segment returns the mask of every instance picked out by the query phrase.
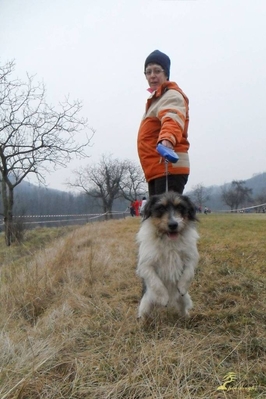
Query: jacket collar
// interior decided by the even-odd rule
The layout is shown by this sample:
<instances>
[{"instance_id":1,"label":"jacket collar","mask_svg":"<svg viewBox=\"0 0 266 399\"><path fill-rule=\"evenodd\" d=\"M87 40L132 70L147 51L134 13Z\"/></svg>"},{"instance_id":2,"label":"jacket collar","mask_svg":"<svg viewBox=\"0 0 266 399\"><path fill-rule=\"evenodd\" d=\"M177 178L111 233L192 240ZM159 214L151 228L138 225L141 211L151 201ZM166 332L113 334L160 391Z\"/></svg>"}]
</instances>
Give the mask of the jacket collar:
<instances>
[{"instance_id":1,"label":"jacket collar","mask_svg":"<svg viewBox=\"0 0 266 399\"><path fill-rule=\"evenodd\" d=\"M157 90L153 92L152 96L153 98L157 98L159 97L167 91L167 90L172 89L178 90L178 86L175 82L167 81L160 86L159 86Z\"/></svg>"}]
</instances>

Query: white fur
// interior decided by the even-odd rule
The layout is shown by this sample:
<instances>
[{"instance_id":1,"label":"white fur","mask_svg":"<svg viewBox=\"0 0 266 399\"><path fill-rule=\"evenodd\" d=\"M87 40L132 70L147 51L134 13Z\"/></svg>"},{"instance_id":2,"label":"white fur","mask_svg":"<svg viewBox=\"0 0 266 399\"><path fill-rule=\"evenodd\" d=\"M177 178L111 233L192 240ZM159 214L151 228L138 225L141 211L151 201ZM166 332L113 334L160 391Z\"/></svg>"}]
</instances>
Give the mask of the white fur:
<instances>
[{"instance_id":1,"label":"white fur","mask_svg":"<svg viewBox=\"0 0 266 399\"><path fill-rule=\"evenodd\" d=\"M197 241L199 237L194 222L186 220L179 221L178 228L179 234L176 240L171 239L165 234L158 234L156 227L152 222L152 217L143 221L140 229L137 235L137 240L139 244L139 259L137 269L137 273L144 281L146 289L139 306L138 315L141 318L149 315L152 309L156 305L167 306L175 308L181 316L188 317L193 304L188 291L191 282L194 276L194 271L198 263L199 257L197 246Z\"/></svg>"}]
</instances>

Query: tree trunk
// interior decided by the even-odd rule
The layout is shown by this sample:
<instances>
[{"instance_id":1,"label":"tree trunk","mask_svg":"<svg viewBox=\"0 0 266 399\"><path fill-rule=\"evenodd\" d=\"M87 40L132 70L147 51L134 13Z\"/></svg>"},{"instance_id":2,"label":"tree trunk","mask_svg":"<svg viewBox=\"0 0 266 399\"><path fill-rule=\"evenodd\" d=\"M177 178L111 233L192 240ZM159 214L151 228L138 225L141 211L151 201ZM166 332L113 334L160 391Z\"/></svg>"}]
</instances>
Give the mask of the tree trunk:
<instances>
[{"instance_id":1,"label":"tree trunk","mask_svg":"<svg viewBox=\"0 0 266 399\"><path fill-rule=\"evenodd\" d=\"M2 192L3 208L4 214L5 232L5 236L6 246L10 246L12 242L13 222L13 214L12 214L14 198L13 197L13 187L8 186L5 181L2 180Z\"/></svg>"},{"instance_id":2,"label":"tree trunk","mask_svg":"<svg viewBox=\"0 0 266 399\"><path fill-rule=\"evenodd\" d=\"M12 241L12 214L4 218L5 222L5 241L7 246L10 246Z\"/></svg>"}]
</instances>

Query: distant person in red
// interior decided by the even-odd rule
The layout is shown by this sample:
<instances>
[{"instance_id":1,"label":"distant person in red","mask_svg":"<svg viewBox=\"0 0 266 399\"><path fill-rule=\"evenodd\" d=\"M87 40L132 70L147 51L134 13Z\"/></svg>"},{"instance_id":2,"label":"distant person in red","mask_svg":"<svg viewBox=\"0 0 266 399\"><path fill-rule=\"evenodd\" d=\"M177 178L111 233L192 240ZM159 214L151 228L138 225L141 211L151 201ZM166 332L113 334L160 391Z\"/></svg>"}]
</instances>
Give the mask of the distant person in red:
<instances>
[{"instance_id":1,"label":"distant person in red","mask_svg":"<svg viewBox=\"0 0 266 399\"><path fill-rule=\"evenodd\" d=\"M133 204L133 206L135 211L135 215L138 216L140 215L139 210L140 206L140 203L136 198Z\"/></svg>"}]
</instances>

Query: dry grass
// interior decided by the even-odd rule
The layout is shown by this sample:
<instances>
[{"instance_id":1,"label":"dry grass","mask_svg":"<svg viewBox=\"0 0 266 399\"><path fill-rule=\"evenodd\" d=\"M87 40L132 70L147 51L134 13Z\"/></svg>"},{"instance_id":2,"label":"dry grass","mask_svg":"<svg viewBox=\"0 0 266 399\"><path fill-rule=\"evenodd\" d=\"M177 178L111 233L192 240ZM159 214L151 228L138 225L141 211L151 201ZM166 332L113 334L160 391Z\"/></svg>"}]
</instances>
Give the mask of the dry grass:
<instances>
[{"instance_id":1,"label":"dry grass","mask_svg":"<svg viewBox=\"0 0 266 399\"><path fill-rule=\"evenodd\" d=\"M87 399L123 399L164 399L261 398L266 397L266 343L265 326L266 318L265 269L265 215L212 215L200 216L199 230L201 238L199 244L201 259L195 280L190 291L194 302L194 307L189 321L181 320L166 310L159 311L153 323L144 325L136 321L136 313L141 291L141 284L135 274L137 251L135 237L140 221L132 218L118 221L99 222L75 229L62 236L64 231L55 229L37 230L29 233L26 242L21 246L5 248L4 243L0 244L1 275L0 306L0 399ZM232 390L218 392L217 387L223 383L223 377L229 372L236 372L237 380L226 386ZM38 238L46 236L46 246L40 245ZM52 241L48 246L49 236Z\"/></svg>"}]
</instances>

